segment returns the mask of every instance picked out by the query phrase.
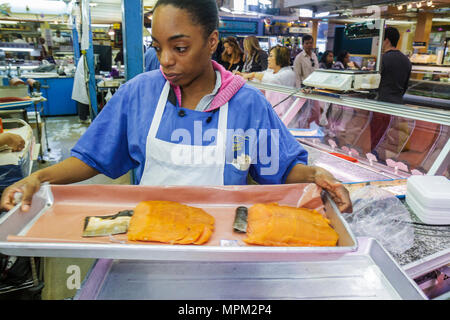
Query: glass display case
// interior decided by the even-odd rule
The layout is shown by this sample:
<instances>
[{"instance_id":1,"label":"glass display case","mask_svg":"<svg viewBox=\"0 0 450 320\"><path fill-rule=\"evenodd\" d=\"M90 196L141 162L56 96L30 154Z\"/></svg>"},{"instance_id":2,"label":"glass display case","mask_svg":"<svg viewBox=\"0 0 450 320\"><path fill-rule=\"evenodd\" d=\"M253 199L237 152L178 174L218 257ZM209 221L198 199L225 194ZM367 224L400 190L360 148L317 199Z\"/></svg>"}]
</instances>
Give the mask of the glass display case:
<instances>
[{"instance_id":1,"label":"glass display case","mask_svg":"<svg viewBox=\"0 0 450 320\"><path fill-rule=\"evenodd\" d=\"M450 176L450 111L386 103L358 97L346 96L337 97L330 95L306 94L297 89L251 82L250 84L262 90L283 122L309 153L309 164L321 166L330 171L343 182L355 182L400 179L416 174L421 175L428 174ZM300 133L297 129L309 129Z\"/></svg>"},{"instance_id":2,"label":"glass display case","mask_svg":"<svg viewBox=\"0 0 450 320\"><path fill-rule=\"evenodd\" d=\"M410 79L408 88L404 98L405 103L439 108L450 109L450 67L438 66L421 66L413 65L412 74Z\"/></svg>"}]
</instances>

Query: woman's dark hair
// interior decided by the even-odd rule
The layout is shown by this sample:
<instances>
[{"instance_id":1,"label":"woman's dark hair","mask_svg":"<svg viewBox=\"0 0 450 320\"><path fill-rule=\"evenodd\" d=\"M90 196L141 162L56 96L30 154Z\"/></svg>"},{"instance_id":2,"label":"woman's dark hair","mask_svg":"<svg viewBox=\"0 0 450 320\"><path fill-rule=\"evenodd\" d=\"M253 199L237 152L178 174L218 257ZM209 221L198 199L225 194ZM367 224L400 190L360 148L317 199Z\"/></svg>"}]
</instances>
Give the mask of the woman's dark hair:
<instances>
[{"instance_id":1,"label":"woman's dark hair","mask_svg":"<svg viewBox=\"0 0 450 320\"><path fill-rule=\"evenodd\" d=\"M270 52L274 50L275 58L275 63L282 68L288 66L290 66L290 52L288 48L287 47L279 46L275 46L270 49Z\"/></svg>"},{"instance_id":2,"label":"woman's dark hair","mask_svg":"<svg viewBox=\"0 0 450 320\"><path fill-rule=\"evenodd\" d=\"M229 55L226 50L223 50L221 57L222 61L232 63L230 62L235 61L239 58L241 60L244 54L236 38L231 36L227 37L223 42L223 46L226 42L233 50L233 54Z\"/></svg>"},{"instance_id":3,"label":"woman's dark hair","mask_svg":"<svg viewBox=\"0 0 450 320\"><path fill-rule=\"evenodd\" d=\"M336 61L340 61L344 66L345 67L347 67L347 65L344 61L345 58L349 52L345 50L343 51L341 51L337 56Z\"/></svg>"},{"instance_id":4,"label":"woman's dark hair","mask_svg":"<svg viewBox=\"0 0 450 320\"><path fill-rule=\"evenodd\" d=\"M153 12L155 12L158 7L167 5L171 5L176 8L188 11L192 18L194 24L198 24L202 26L204 30L205 38L209 36L214 30L218 29L219 21L218 11L216 1L212 0L158 0L154 7Z\"/></svg>"},{"instance_id":5,"label":"woman's dark hair","mask_svg":"<svg viewBox=\"0 0 450 320\"><path fill-rule=\"evenodd\" d=\"M331 64L327 62L327 58L330 53L334 53L332 51L328 50L326 50L323 54L319 62L319 63L323 63L323 64L327 65L327 67L331 68L332 64L331 62Z\"/></svg>"},{"instance_id":6,"label":"woman's dark hair","mask_svg":"<svg viewBox=\"0 0 450 320\"><path fill-rule=\"evenodd\" d=\"M392 27L387 27L385 30L384 40L385 39L389 39L390 42L393 47L396 47L400 38L400 36L399 32L396 28Z\"/></svg>"}]
</instances>

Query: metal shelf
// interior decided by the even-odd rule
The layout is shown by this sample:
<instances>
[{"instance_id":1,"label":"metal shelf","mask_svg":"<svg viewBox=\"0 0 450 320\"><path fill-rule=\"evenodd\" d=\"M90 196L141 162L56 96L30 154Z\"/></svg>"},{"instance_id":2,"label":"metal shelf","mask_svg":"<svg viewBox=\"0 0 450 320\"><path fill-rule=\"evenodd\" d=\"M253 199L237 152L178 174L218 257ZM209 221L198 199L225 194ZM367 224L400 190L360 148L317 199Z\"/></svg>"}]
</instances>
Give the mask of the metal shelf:
<instances>
[{"instance_id":1,"label":"metal shelf","mask_svg":"<svg viewBox=\"0 0 450 320\"><path fill-rule=\"evenodd\" d=\"M401 105L373 100L342 96L339 98L330 97L317 94L306 94L301 92L300 89L261 83L254 81L250 81L247 83L261 90L269 90L291 95L291 94L295 97L320 101L347 106L359 109L382 113L412 119L425 121L450 126L450 112L446 110L442 110L418 106Z\"/></svg>"}]
</instances>

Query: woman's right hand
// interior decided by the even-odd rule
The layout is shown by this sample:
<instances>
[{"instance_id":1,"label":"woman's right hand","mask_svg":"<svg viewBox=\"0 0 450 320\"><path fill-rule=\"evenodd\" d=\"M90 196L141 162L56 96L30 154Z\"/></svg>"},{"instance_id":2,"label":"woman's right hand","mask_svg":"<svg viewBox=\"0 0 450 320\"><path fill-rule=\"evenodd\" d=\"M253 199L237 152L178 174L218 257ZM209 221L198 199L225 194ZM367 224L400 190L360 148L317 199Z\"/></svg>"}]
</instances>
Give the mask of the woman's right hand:
<instances>
[{"instance_id":1,"label":"woman's right hand","mask_svg":"<svg viewBox=\"0 0 450 320\"><path fill-rule=\"evenodd\" d=\"M10 210L16 205L14 195L18 192L22 193L22 203L21 210L25 212L29 210L30 208L33 195L40 189L41 183L36 174L33 174L13 184L4 190L1 199L1 208L6 210Z\"/></svg>"}]
</instances>

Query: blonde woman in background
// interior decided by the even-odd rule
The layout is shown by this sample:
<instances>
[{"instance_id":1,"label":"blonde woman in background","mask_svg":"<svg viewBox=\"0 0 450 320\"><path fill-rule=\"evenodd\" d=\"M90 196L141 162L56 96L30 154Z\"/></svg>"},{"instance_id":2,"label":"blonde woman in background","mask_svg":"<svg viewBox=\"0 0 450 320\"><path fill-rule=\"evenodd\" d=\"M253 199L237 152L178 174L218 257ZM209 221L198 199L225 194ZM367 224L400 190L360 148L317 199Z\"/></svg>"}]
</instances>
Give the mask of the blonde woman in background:
<instances>
[{"instance_id":1,"label":"blonde woman in background","mask_svg":"<svg viewBox=\"0 0 450 320\"><path fill-rule=\"evenodd\" d=\"M249 36L244 39L243 45L246 57L242 72L256 72L265 71L268 66L268 56L266 52L260 48L258 39L254 36Z\"/></svg>"},{"instance_id":2,"label":"blonde woman in background","mask_svg":"<svg viewBox=\"0 0 450 320\"><path fill-rule=\"evenodd\" d=\"M237 39L234 37L228 37L223 41L224 50L221 57L222 59L221 65L227 70L232 72L234 71L238 72L242 71L244 64L244 54L238 43Z\"/></svg>"}]
</instances>

